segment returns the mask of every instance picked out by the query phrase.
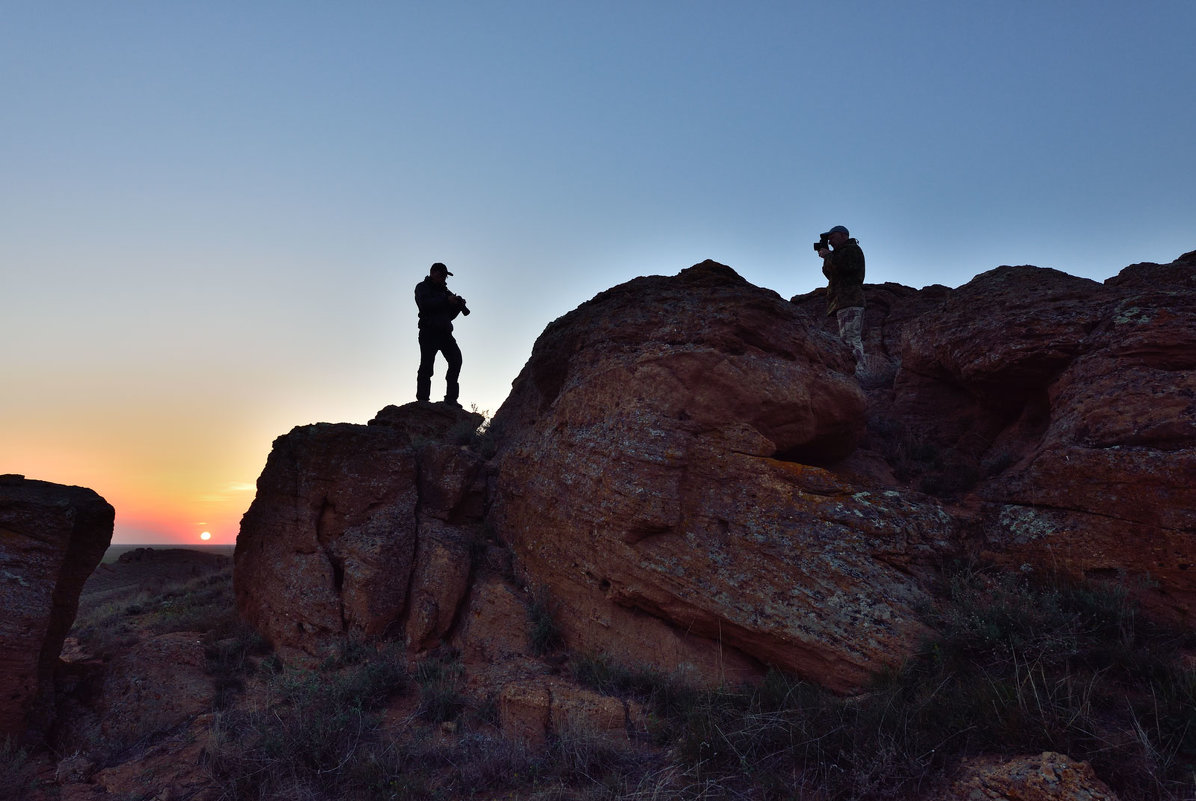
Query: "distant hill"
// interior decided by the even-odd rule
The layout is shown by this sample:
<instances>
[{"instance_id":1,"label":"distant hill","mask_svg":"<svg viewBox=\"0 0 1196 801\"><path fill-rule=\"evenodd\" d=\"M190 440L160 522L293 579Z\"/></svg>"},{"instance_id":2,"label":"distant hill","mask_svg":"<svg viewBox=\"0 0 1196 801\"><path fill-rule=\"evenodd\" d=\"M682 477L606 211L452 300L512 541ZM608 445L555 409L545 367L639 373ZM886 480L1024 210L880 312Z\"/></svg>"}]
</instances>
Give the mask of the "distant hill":
<instances>
[{"instance_id":1,"label":"distant hill","mask_svg":"<svg viewBox=\"0 0 1196 801\"><path fill-rule=\"evenodd\" d=\"M104 561L88 579L83 588L80 598L81 606L116 600L144 590L157 591L167 584L185 581L227 568L231 563L234 546L199 546L192 548L169 548L129 545L110 546L104 557Z\"/></svg>"}]
</instances>

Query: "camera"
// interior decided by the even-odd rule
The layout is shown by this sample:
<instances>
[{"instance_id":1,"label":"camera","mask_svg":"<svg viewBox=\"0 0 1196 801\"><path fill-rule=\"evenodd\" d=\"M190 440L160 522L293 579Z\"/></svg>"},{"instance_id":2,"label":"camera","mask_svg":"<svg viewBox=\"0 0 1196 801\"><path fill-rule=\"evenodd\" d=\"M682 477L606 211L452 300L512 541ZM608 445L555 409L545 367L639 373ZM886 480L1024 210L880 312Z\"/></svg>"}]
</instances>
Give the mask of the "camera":
<instances>
[{"instance_id":1,"label":"camera","mask_svg":"<svg viewBox=\"0 0 1196 801\"><path fill-rule=\"evenodd\" d=\"M455 295L458 305L460 311L463 315L467 316L470 314L470 310L467 308L465 299L458 295Z\"/></svg>"},{"instance_id":2,"label":"camera","mask_svg":"<svg viewBox=\"0 0 1196 801\"><path fill-rule=\"evenodd\" d=\"M813 244L813 247L816 252L823 250L829 249L829 244L827 236L823 236L819 241Z\"/></svg>"}]
</instances>

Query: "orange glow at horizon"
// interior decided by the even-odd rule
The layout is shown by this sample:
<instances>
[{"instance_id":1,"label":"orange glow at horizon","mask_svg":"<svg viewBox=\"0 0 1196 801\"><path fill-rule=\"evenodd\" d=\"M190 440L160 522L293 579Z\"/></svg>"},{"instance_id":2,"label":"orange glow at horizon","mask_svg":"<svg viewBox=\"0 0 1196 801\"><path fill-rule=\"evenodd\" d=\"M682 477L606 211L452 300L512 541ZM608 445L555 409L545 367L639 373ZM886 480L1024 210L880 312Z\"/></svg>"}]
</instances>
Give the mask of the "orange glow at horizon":
<instances>
[{"instance_id":1,"label":"orange glow at horizon","mask_svg":"<svg viewBox=\"0 0 1196 801\"><path fill-rule=\"evenodd\" d=\"M230 545L235 543L241 518L254 498L254 485L247 482L226 482L217 491L197 492L179 484L179 480L170 483L159 474L142 470L130 470L124 463L107 464L99 459L70 458L50 448L9 450L0 466L0 473L10 472L24 475L27 479L89 488L115 508L113 543L136 545L181 545L195 543L200 531L207 533L205 544ZM211 486L214 480L209 475L186 475L199 486Z\"/></svg>"},{"instance_id":2,"label":"orange glow at horizon","mask_svg":"<svg viewBox=\"0 0 1196 801\"><path fill-rule=\"evenodd\" d=\"M222 417L196 420L186 427L169 427L145 414L135 426L130 421L132 413L124 408L101 420L97 409L90 409L81 434L74 429L74 421L57 416L48 421L36 421L31 410L0 419L0 473L17 473L29 479L92 489L116 509L112 543L127 545L182 545L198 543L200 532L207 532L206 545L234 545L242 517L255 497L255 481L268 450L273 427L263 423L261 432L245 432L245 427ZM162 430L172 431L169 447L162 447ZM235 446L222 444L229 431L233 431Z\"/></svg>"}]
</instances>

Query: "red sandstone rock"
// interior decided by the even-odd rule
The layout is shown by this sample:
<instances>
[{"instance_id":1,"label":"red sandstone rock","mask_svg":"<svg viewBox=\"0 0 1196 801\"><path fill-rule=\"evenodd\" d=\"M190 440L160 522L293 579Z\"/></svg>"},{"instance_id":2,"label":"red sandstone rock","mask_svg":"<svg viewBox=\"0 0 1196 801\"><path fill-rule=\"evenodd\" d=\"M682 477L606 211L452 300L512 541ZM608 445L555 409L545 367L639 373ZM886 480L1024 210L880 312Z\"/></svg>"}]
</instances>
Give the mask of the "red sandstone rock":
<instances>
[{"instance_id":1,"label":"red sandstone rock","mask_svg":"<svg viewBox=\"0 0 1196 801\"><path fill-rule=\"evenodd\" d=\"M79 595L84 583L101 560L111 540L115 510L92 490L24 479L20 476L0 476L0 609L4 610L0 620L0 735L23 736L28 725L38 729L49 723L49 698L54 670L65 638L75 618Z\"/></svg>"},{"instance_id":2,"label":"red sandstone rock","mask_svg":"<svg viewBox=\"0 0 1196 801\"><path fill-rule=\"evenodd\" d=\"M985 390L994 406L1020 400L1026 393L1043 387L1085 349L1085 341L1109 300L1098 283L1047 269L1027 267L1001 267L980 275L951 293L938 307L905 325L901 367L904 372L946 378L976 391Z\"/></svg>"},{"instance_id":3,"label":"red sandstone rock","mask_svg":"<svg viewBox=\"0 0 1196 801\"><path fill-rule=\"evenodd\" d=\"M995 559L1089 575L1126 571L1158 583L1154 604L1181 616L1190 614L1193 512L1192 264L1135 265L1104 285L1033 267L998 267L957 290L870 286L869 340L893 381L860 388L847 350L830 331L813 295L787 302L709 261L671 278L641 278L601 294L547 328L490 429L501 448L494 473L463 447L478 422L437 406L388 407L368 426L300 428L278 443L238 542L238 594L244 610L280 646L314 651L326 638L352 631L405 636L414 651L448 640L479 659L527 659L527 628L519 606L546 587L568 647L716 681L753 675L766 662L846 691L909 651L924 632L915 610L926 597L923 569L944 553L973 546L955 534L966 528ZM462 566L491 504L487 525L515 552L522 593L494 576L482 582ZM488 641L486 626L508 632Z\"/></svg>"},{"instance_id":4,"label":"red sandstone rock","mask_svg":"<svg viewBox=\"0 0 1196 801\"><path fill-rule=\"evenodd\" d=\"M530 584L544 585L559 608L560 625L570 647L672 672L680 669L703 681L740 680L768 663L844 691L858 686L875 670L901 659L925 632L913 609L927 596L914 577L918 565L946 547L952 520L932 501L852 484L814 464L831 464L851 453L864 422L863 396L852 374L854 366L841 344L812 329L798 308L742 280L728 268L708 262L669 278L640 279L608 291L549 326L493 424L502 439L493 519L502 538L512 545Z\"/></svg>"},{"instance_id":5,"label":"red sandstone rock","mask_svg":"<svg viewBox=\"0 0 1196 801\"><path fill-rule=\"evenodd\" d=\"M467 589L468 545L477 521L480 461L442 440L448 436L465 436L480 425L482 416L436 406L412 405L384 409L370 425L324 424L302 427L277 440L258 484L258 494L243 520L236 547L234 580L239 611L278 648L288 654L317 655L334 641L348 634L376 637L399 632L409 614L413 646L426 648L446 632ZM420 478L422 453L436 469Z\"/></svg>"},{"instance_id":6,"label":"red sandstone rock","mask_svg":"<svg viewBox=\"0 0 1196 801\"><path fill-rule=\"evenodd\" d=\"M406 629L408 648L413 651L420 651L435 647L445 637L454 621L458 607L468 591L471 568L471 541L479 536L435 519L428 519L420 524Z\"/></svg>"},{"instance_id":7,"label":"red sandstone rock","mask_svg":"<svg viewBox=\"0 0 1196 801\"><path fill-rule=\"evenodd\" d=\"M277 441L258 483L258 494L242 521L235 552L234 582L239 611L279 649L298 649L316 656L329 641L350 631L380 635L403 612L416 544L416 465L414 453L401 433L385 427L321 424L299 428Z\"/></svg>"},{"instance_id":8,"label":"red sandstone rock","mask_svg":"<svg viewBox=\"0 0 1196 801\"><path fill-rule=\"evenodd\" d=\"M1045 752L1040 755L1009 759L983 758L970 760L961 770L961 774L945 789L928 797L927 801L1117 801L1117 797L1108 786L1097 778L1087 762L1078 762L1058 753Z\"/></svg>"},{"instance_id":9,"label":"red sandstone rock","mask_svg":"<svg viewBox=\"0 0 1196 801\"><path fill-rule=\"evenodd\" d=\"M512 660L517 661L532 654L527 601L509 582L493 574L475 576L470 595L462 609L451 643L460 650L464 661L474 664L496 666Z\"/></svg>"},{"instance_id":10,"label":"red sandstone rock","mask_svg":"<svg viewBox=\"0 0 1196 801\"><path fill-rule=\"evenodd\" d=\"M984 498L998 505L988 513L986 530L991 546L1006 558L1089 576L1118 576L1144 591L1143 599L1155 609L1191 623L1196 617L1196 543L1196 342L1196 268L1176 265L1136 265L1109 282L1100 318L1085 339L1084 350L1045 390L1050 413L1041 437L1029 454L1004 476L979 490Z\"/></svg>"},{"instance_id":11,"label":"red sandstone rock","mask_svg":"<svg viewBox=\"0 0 1196 801\"><path fill-rule=\"evenodd\" d=\"M628 748L632 745L631 734L645 729L644 715L639 705L596 693L556 678L535 678L506 684L500 694L500 721L503 732L507 737L534 745L542 745L550 735L568 739L593 742L608 746Z\"/></svg>"},{"instance_id":12,"label":"red sandstone rock","mask_svg":"<svg viewBox=\"0 0 1196 801\"><path fill-rule=\"evenodd\" d=\"M1002 267L979 276L903 323L903 343L893 389L869 392L869 433L862 446L884 455L899 480L921 490L966 504L954 513L984 534L988 556L1014 564L1093 577L1120 575L1132 586L1154 586L1143 598L1154 609L1190 622L1196 612L1196 581L1190 568L1196 558L1191 536L1196 527L1196 275L1193 263L1177 262L1169 265L1135 264L1103 285L1037 267Z\"/></svg>"}]
</instances>

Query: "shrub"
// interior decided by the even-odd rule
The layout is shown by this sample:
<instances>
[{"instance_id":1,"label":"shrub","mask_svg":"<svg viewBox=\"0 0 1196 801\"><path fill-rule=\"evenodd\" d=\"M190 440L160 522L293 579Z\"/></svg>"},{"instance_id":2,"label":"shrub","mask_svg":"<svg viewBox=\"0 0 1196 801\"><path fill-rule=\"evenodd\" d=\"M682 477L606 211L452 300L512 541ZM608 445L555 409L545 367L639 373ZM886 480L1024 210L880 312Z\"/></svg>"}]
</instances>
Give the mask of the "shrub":
<instances>
[{"instance_id":1,"label":"shrub","mask_svg":"<svg viewBox=\"0 0 1196 801\"><path fill-rule=\"evenodd\" d=\"M416 681L419 686L419 694L420 700L418 714L422 719L434 722L443 722L455 719L464 708L465 702L460 690L462 668L457 651L447 650L432 655L420 662L416 667Z\"/></svg>"},{"instance_id":2,"label":"shrub","mask_svg":"<svg viewBox=\"0 0 1196 801\"><path fill-rule=\"evenodd\" d=\"M217 710L226 709L244 688L244 677L255 672L253 657L270 654L270 646L260 634L246 624L238 623L231 636L215 640L211 635L205 636L205 649L206 671L215 678L216 694L213 706Z\"/></svg>"},{"instance_id":3,"label":"shrub","mask_svg":"<svg viewBox=\"0 0 1196 801\"><path fill-rule=\"evenodd\" d=\"M564 645L564 639L554 617L554 605L546 588L542 587L533 592L528 608L528 618L531 625L530 642L533 654L542 656Z\"/></svg>"}]
</instances>

